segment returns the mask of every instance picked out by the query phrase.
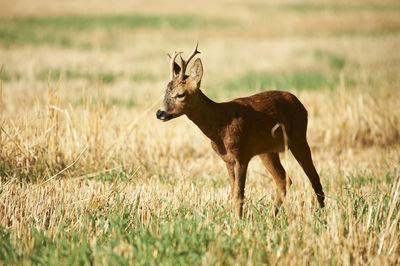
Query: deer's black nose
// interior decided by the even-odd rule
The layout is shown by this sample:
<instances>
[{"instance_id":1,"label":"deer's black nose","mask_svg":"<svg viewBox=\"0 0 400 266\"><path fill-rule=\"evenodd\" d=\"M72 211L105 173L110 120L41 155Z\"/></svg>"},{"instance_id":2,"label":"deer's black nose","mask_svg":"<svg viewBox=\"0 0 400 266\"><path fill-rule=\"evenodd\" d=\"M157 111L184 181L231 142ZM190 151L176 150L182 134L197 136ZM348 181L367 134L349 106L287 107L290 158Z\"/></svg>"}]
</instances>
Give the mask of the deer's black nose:
<instances>
[{"instance_id":1,"label":"deer's black nose","mask_svg":"<svg viewBox=\"0 0 400 266\"><path fill-rule=\"evenodd\" d=\"M156 115L157 119L161 119L161 118L163 111L159 110L157 110Z\"/></svg>"},{"instance_id":2,"label":"deer's black nose","mask_svg":"<svg viewBox=\"0 0 400 266\"><path fill-rule=\"evenodd\" d=\"M162 121L166 121L170 120L173 116L173 115L161 110L157 110L156 115L157 119L161 120Z\"/></svg>"}]
</instances>

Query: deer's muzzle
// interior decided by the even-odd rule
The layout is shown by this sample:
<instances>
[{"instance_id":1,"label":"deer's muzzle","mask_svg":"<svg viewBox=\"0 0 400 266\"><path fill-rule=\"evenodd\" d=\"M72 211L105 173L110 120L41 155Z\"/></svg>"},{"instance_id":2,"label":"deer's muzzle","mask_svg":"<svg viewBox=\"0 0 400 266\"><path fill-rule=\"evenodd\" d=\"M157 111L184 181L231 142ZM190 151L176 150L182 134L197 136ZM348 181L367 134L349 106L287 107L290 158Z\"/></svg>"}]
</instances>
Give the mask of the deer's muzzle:
<instances>
[{"instance_id":1,"label":"deer's muzzle","mask_svg":"<svg viewBox=\"0 0 400 266\"><path fill-rule=\"evenodd\" d=\"M173 118L173 115L161 110L157 110L156 115L157 119L158 119L165 122L166 121L167 121Z\"/></svg>"}]
</instances>

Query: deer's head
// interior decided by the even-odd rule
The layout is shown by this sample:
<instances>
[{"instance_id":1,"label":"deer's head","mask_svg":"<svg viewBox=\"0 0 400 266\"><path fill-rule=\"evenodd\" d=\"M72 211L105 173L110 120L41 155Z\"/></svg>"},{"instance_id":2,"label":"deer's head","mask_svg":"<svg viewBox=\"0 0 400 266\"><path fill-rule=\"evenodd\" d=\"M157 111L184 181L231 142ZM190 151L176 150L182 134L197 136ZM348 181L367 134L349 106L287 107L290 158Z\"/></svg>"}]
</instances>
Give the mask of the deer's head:
<instances>
[{"instance_id":1,"label":"deer's head","mask_svg":"<svg viewBox=\"0 0 400 266\"><path fill-rule=\"evenodd\" d=\"M196 59L192 66L188 75L185 74L186 68L191 59L197 54L200 53L197 49L198 47L198 43L191 55L185 60L182 57L181 53L174 52L172 56L170 56L171 60L170 65L170 80L166 88L163 104L156 114L157 118L164 122L180 116L186 113L188 109L192 107L194 102L196 99L196 94L200 86L203 70L202 64L200 58ZM181 67L175 61L178 54L181 60Z\"/></svg>"}]
</instances>

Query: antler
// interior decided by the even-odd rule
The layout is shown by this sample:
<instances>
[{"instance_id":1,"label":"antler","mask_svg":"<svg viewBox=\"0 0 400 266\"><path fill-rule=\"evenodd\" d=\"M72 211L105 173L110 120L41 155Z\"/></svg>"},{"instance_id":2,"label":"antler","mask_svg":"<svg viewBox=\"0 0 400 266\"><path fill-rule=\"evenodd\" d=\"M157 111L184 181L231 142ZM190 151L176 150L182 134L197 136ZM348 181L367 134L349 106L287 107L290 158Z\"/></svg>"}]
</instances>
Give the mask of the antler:
<instances>
[{"instance_id":1,"label":"antler","mask_svg":"<svg viewBox=\"0 0 400 266\"><path fill-rule=\"evenodd\" d=\"M197 50L198 48L198 43L197 43L195 48L191 55L185 60L182 57L181 53L179 53L179 54L181 61L182 67L181 65L181 70L179 74L179 79L181 80L183 79L185 75L185 71L187 66L190 61L196 54L201 53Z\"/></svg>"},{"instance_id":2,"label":"antler","mask_svg":"<svg viewBox=\"0 0 400 266\"><path fill-rule=\"evenodd\" d=\"M168 53L168 55L171 59L170 72L171 70L170 76L171 80L173 79L175 75L174 68L175 60L179 53L178 54L175 50L173 54L171 57Z\"/></svg>"},{"instance_id":3,"label":"antler","mask_svg":"<svg viewBox=\"0 0 400 266\"><path fill-rule=\"evenodd\" d=\"M179 71L179 75L178 79L182 81L185 75L186 68L191 59L197 54L200 53L197 49L198 49L198 43L197 43L195 48L191 55L185 60L182 57L182 52L178 52L174 51L173 55L171 57L169 53L168 55L171 60L170 63L170 71L171 71L170 75L171 81L175 76L175 66L176 62L175 61L177 56L179 55L181 60L181 66Z\"/></svg>"}]
</instances>

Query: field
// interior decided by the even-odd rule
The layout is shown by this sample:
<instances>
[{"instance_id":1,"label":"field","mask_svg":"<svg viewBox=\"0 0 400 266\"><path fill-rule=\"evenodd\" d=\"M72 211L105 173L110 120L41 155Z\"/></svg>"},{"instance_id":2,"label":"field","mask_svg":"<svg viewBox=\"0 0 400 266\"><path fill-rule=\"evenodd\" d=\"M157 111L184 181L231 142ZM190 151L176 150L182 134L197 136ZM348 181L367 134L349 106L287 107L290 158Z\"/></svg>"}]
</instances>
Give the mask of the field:
<instances>
[{"instance_id":1,"label":"field","mask_svg":"<svg viewBox=\"0 0 400 266\"><path fill-rule=\"evenodd\" d=\"M257 265L262 264L295 265L400 265L400 2L395 0L340 1L286 0L282 1L236 0L189 2L174 0L162 4L157 1L25 1L1 1L0 20L0 219L0 264L47 265L64 264L161 265ZM309 115L308 139L327 199L325 209L318 208L313 190L303 171L290 153L281 153L282 162L293 183L277 218L273 214L273 202L276 190L273 180L257 157L251 161L247 175L244 219L236 219L230 204L228 174L223 163L212 150L208 139L185 116L163 124L154 117L169 78L169 63L166 54L178 50L188 54L198 40L205 72L202 83L202 91L215 101L224 101L266 90L287 90L297 95L307 108Z\"/></svg>"}]
</instances>

